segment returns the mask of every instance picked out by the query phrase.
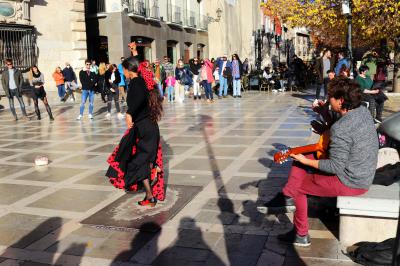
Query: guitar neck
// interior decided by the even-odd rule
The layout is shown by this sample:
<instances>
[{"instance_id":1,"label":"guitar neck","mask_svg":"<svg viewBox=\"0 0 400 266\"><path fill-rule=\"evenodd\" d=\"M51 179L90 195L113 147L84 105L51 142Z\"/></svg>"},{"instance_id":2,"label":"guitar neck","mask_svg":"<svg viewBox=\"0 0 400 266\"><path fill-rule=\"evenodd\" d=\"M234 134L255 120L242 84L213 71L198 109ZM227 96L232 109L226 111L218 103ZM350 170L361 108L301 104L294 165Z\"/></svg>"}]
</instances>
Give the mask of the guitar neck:
<instances>
[{"instance_id":1,"label":"guitar neck","mask_svg":"<svg viewBox=\"0 0 400 266\"><path fill-rule=\"evenodd\" d=\"M320 145L317 143L318 144L313 144L299 147L293 148L291 148L289 153L294 154L300 154L311 153L316 151L320 151L321 149Z\"/></svg>"}]
</instances>

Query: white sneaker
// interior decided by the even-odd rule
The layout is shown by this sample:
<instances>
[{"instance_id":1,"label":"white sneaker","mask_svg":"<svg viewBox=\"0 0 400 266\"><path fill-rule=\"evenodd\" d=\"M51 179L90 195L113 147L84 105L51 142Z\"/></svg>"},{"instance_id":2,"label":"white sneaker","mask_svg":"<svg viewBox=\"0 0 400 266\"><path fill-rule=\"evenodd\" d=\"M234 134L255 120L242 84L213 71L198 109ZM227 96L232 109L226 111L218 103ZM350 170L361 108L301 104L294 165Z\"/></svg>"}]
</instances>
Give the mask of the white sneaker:
<instances>
[{"instance_id":1,"label":"white sneaker","mask_svg":"<svg viewBox=\"0 0 400 266\"><path fill-rule=\"evenodd\" d=\"M75 119L77 120L81 120L82 119L82 115L80 115Z\"/></svg>"},{"instance_id":2,"label":"white sneaker","mask_svg":"<svg viewBox=\"0 0 400 266\"><path fill-rule=\"evenodd\" d=\"M91 114L89 114L88 117L89 119L93 119L93 115Z\"/></svg>"},{"instance_id":3,"label":"white sneaker","mask_svg":"<svg viewBox=\"0 0 400 266\"><path fill-rule=\"evenodd\" d=\"M72 98L70 98L70 102L74 102L76 101Z\"/></svg>"},{"instance_id":4,"label":"white sneaker","mask_svg":"<svg viewBox=\"0 0 400 266\"><path fill-rule=\"evenodd\" d=\"M111 116L111 113L107 112L107 114L105 116L106 119L109 120L110 120Z\"/></svg>"},{"instance_id":5,"label":"white sneaker","mask_svg":"<svg viewBox=\"0 0 400 266\"><path fill-rule=\"evenodd\" d=\"M119 112L117 115L117 118L121 120L125 117L124 116L123 114Z\"/></svg>"},{"instance_id":6,"label":"white sneaker","mask_svg":"<svg viewBox=\"0 0 400 266\"><path fill-rule=\"evenodd\" d=\"M279 91L275 89L272 90L273 93L277 93Z\"/></svg>"}]
</instances>

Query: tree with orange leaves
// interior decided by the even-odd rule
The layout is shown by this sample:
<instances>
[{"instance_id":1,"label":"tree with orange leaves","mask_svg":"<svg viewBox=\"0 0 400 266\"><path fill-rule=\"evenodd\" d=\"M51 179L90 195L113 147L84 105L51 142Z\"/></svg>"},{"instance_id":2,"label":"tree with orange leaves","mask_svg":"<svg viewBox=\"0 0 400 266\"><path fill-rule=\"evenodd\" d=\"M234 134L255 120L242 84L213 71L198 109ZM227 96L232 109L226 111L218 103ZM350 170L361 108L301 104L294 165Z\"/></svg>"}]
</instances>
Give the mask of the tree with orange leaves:
<instances>
[{"instance_id":1,"label":"tree with orange leaves","mask_svg":"<svg viewBox=\"0 0 400 266\"><path fill-rule=\"evenodd\" d=\"M344 46L346 42L347 24L347 19L342 13L342 4L343 0L268 0L260 5L263 11L273 15L279 15L287 25L294 27L299 26L306 27L312 31L315 38L322 44L332 46ZM374 46L382 40L387 40L392 43L395 51L395 91L400 91L400 75L398 70L400 65L400 1L396 0L352 0L353 47L359 47Z\"/></svg>"}]
</instances>

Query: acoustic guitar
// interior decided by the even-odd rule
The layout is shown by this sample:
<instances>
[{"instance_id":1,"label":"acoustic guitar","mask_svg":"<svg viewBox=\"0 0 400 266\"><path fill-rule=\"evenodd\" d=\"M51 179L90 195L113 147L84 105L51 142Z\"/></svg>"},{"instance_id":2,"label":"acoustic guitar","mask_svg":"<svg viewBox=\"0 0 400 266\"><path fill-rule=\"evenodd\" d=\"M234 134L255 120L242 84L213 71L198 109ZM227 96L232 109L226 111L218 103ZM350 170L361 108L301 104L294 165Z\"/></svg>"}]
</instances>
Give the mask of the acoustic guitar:
<instances>
[{"instance_id":1,"label":"acoustic guitar","mask_svg":"<svg viewBox=\"0 0 400 266\"><path fill-rule=\"evenodd\" d=\"M327 152L330 140L330 134L329 130L326 130L320 137L318 143L299 147L285 149L285 150L278 152L274 154L274 162L277 163L281 164L287 161L290 156L290 154L305 154L309 153L316 152L317 156L318 159L322 159L327 158Z\"/></svg>"}]
</instances>

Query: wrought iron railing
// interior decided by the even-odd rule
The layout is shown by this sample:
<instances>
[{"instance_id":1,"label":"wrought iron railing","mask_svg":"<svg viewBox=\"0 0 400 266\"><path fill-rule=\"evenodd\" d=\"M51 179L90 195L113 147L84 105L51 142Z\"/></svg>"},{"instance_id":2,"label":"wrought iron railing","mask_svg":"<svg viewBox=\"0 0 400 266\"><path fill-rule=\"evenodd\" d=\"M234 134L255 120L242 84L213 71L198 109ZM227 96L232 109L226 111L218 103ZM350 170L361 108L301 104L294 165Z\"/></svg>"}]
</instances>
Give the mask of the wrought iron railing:
<instances>
[{"instance_id":1,"label":"wrought iron railing","mask_svg":"<svg viewBox=\"0 0 400 266\"><path fill-rule=\"evenodd\" d=\"M32 66L37 64L36 41L36 36L34 32L34 28L30 26L10 25L0 24L0 61L2 66L5 59L9 58L13 60L13 63L15 67L21 70L26 70Z\"/></svg>"},{"instance_id":2,"label":"wrought iron railing","mask_svg":"<svg viewBox=\"0 0 400 266\"><path fill-rule=\"evenodd\" d=\"M201 15L199 18L199 25L197 25L197 28L201 30L208 31L208 27L209 21L208 16L204 15Z\"/></svg>"},{"instance_id":3,"label":"wrought iron railing","mask_svg":"<svg viewBox=\"0 0 400 266\"><path fill-rule=\"evenodd\" d=\"M147 16L146 7L144 0L129 0L128 3L128 13L133 13L133 14L145 17Z\"/></svg>"},{"instance_id":4,"label":"wrought iron railing","mask_svg":"<svg viewBox=\"0 0 400 266\"><path fill-rule=\"evenodd\" d=\"M158 0L151 0L148 2L147 13L147 17L155 19L160 19L160 10L158 2Z\"/></svg>"},{"instance_id":5,"label":"wrought iron railing","mask_svg":"<svg viewBox=\"0 0 400 266\"><path fill-rule=\"evenodd\" d=\"M181 7L169 4L167 8L167 17L168 21L177 24L182 24L182 16Z\"/></svg>"},{"instance_id":6,"label":"wrought iron railing","mask_svg":"<svg viewBox=\"0 0 400 266\"><path fill-rule=\"evenodd\" d=\"M184 25L188 27L196 27L196 20L197 22L196 16L196 12L185 9L184 12Z\"/></svg>"}]
</instances>

